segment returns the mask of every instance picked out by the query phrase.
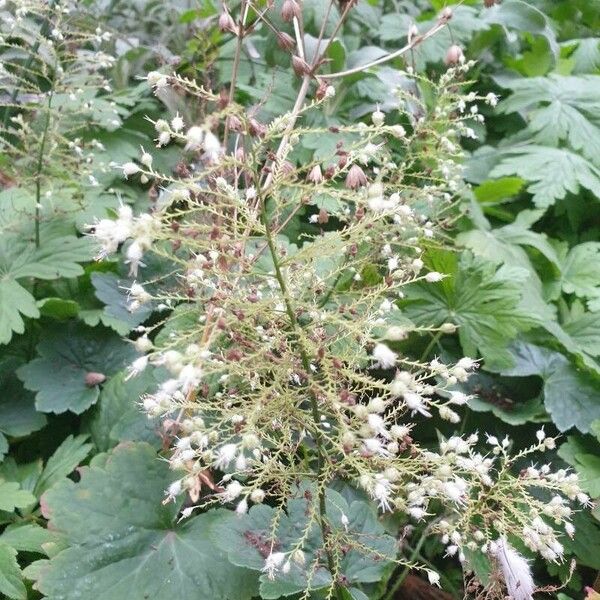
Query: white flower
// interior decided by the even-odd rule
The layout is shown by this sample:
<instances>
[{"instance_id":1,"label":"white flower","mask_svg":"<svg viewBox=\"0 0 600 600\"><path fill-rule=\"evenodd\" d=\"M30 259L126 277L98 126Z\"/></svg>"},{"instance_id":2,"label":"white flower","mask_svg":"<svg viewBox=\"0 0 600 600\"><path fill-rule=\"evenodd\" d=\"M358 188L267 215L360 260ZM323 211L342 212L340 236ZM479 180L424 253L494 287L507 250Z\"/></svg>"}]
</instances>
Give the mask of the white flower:
<instances>
[{"instance_id":1,"label":"white flower","mask_svg":"<svg viewBox=\"0 0 600 600\"><path fill-rule=\"evenodd\" d=\"M432 570L428 570L427 573L428 579L431 585L435 585L439 586L440 579L440 575L436 572Z\"/></svg>"},{"instance_id":2,"label":"white flower","mask_svg":"<svg viewBox=\"0 0 600 600\"><path fill-rule=\"evenodd\" d=\"M181 385L182 392L186 394L198 387L203 374L201 368L188 364L182 368L178 375L178 379Z\"/></svg>"},{"instance_id":3,"label":"white flower","mask_svg":"<svg viewBox=\"0 0 600 600\"><path fill-rule=\"evenodd\" d=\"M372 113L371 117L373 124L377 127L379 127L383 125L385 121L385 113L384 113L378 109L376 111Z\"/></svg>"},{"instance_id":4,"label":"white flower","mask_svg":"<svg viewBox=\"0 0 600 600\"><path fill-rule=\"evenodd\" d=\"M259 504L263 502L265 498L265 492L261 489L256 489L251 492L250 497L251 501L254 503Z\"/></svg>"},{"instance_id":5,"label":"white flower","mask_svg":"<svg viewBox=\"0 0 600 600\"><path fill-rule=\"evenodd\" d=\"M441 281L444 277L444 275L438 272L432 271L433 272L428 272L425 276L425 280L430 283L433 283Z\"/></svg>"},{"instance_id":6,"label":"white flower","mask_svg":"<svg viewBox=\"0 0 600 600\"><path fill-rule=\"evenodd\" d=\"M223 469L227 468L234 458L237 452L237 448L236 444L230 443L222 446L218 451L218 455L214 462L214 465L216 468Z\"/></svg>"},{"instance_id":7,"label":"white flower","mask_svg":"<svg viewBox=\"0 0 600 600\"><path fill-rule=\"evenodd\" d=\"M390 504L391 484L388 480L382 477L378 477L372 489L372 497L379 502L379 506L384 512L388 511L392 511L392 505Z\"/></svg>"},{"instance_id":8,"label":"white flower","mask_svg":"<svg viewBox=\"0 0 600 600\"><path fill-rule=\"evenodd\" d=\"M267 574L268 578L272 580L275 578L275 573L278 571L285 559L285 554L281 552L273 552L269 554L265 560L265 563L261 571Z\"/></svg>"},{"instance_id":9,"label":"white flower","mask_svg":"<svg viewBox=\"0 0 600 600\"><path fill-rule=\"evenodd\" d=\"M126 257L125 263L130 265L129 274L130 276L135 277L137 276L139 267L146 265L142 262L143 254L143 250L140 243L134 240L129 246L126 253Z\"/></svg>"},{"instance_id":10,"label":"white flower","mask_svg":"<svg viewBox=\"0 0 600 600\"><path fill-rule=\"evenodd\" d=\"M397 354L390 349L386 344L379 343L374 347L372 355L376 362L380 367L384 369L388 369L394 367L396 363L397 358Z\"/></svg>"},{"instance_id":11,"label":"white flower","mask_svg":"<svg viewBox=\"0 0 600 600\"><path fill-rule=\"evenodd\" d=\"M329 99L335 97L336 93L336 92L335 88L331 85L328 85L325 91L325 97Z\"/></svg>"},{"instance_id":12,"label":"white flower","mask_svg":"<svg viewBox=\"0 0 600 600\"><path fill-rule=\"evenodd\" d=\"M229 502L234 500L239 497L243 490L243 487L238 481L234 480L226 486L224 491L219 494L223 502Z\"/></svg>"},{"instance_id":13,"label":"white flower","mask_svg":"<svg viewBox=\"0 0 600 600\"><path fill-rule=\"evenodd\" d=\"M175 117L172 119L171 123L171 127L174 132L179 132L183 129L184 125L184 122L181 116L180 116L178 112Z\"/></svg>"},{"instance_id":14,"label":"white flower","mask_svg":"<svg viewBox=\"0 0 600 600\"><path fill-rule=\"evenodd\" d=\"M417 412L427 417L431 417L431 413L426 408L427 405L422 396L416 393L412 392L408 392L404 394L404 400L407 407L411 410L413 415Z\"/></svg>"},{"instance_id":15,"label":"white flower","mask_svg":"<svg viewBox=\"0 0 600 600\"><path fill-rule=\"evenodd\" d=\"M145 370L148 364L148 356L141 356L134 361L128 368L128 374L124 380L127 380L138 375Z\"/></svg>"},{"instance_id":16,"label":"white flower","mask_svg":"<svg viewBox=\"0 0 600 600\"><path fill-rule=\"evenodd\" d=\"M219 157L222 153L222 147L220 142L218 138L211 132L207 131L205 135L204 142L204 150L210 162L215 162Z\"/></svg>"},{"instance_id":17,"label":"white flower","mask_svg":"<svg viewBox=\"0 0 600 600\"><path fill-rule=\"evenodd\" d=\"M141 163L149 168L151 167L153 159L152 155L142 149L142 154L140 160Z\"/></svg>"},{"instance_id":18,"label":"white flower","mask_svg":"<svg viewBox=\"0 0 600 600\"><path fill-rule=\"evenodd\" d=\"M495 555L499 562L502 574L509 594L513 600L532 600L535 587L528 561L524 558L511 547L505 539L501 538L496 542Z\"/></svg>"},{"instance_id":19,"label":"white flower","mask_svg":"<svg viewBox=\"0 0 600 600\"><path fill-rule=\"evenodd\" d=\"M122 165L121 168L125 177L126 178L139 172L140 170L139 166L132 162L127 162Z\"/></svg>"},{"instance_id":20,"label":"white flower","mask_svg":"<svg viewBox=\"0 0 600 600\"><path fill-rule=\"evenodd\" d=\"M341 523L347 533L348 530L349 520L346 514L344 513L342 513L341 518Z\"/></svg>"},{"instance_id":21,"label":"white flower","mask_svg":"<svg viewBox=\"0 0 600 600\"><path fill-rule=\"evenodd\" d=\"M185 150L198 150L202 145L204 138L204 131L201 127L197 126L191 126L188 130L185 136L187 142L185 146Z\"/></svg>"}]
</instances>

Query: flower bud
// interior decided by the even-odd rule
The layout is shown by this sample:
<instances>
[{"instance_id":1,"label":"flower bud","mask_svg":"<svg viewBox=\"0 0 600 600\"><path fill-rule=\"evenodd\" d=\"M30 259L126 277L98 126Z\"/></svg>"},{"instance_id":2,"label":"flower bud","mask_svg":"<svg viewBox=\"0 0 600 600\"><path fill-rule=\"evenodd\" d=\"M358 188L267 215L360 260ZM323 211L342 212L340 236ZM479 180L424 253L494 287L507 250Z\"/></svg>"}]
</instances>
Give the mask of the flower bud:
<instances>
[{"instance_id":1,"label":"flower bud","mask_svg":"<svg viewBox=\"0 0 600 600\"><path fill-rule=\"evenodd\" d=\"M310 73L311 69L307 62L299 56L295 55L292 58L292 64L294 71L297 76L302 76L306 75Z\"/></svg>"},{"instance_id":2,"label":"flower bud","mask_svg":"<svg viewBox=\"0 0 600 600\"><path fill-rule=\"evenodd\" d=\"M295 41L293 37L288 34L284 32L277 32L277 43L280 48L284 50L290 51L295 48Z\"/></svg>"},{"instance_id":3,"label":"flower bud","mask_svg":"<svg viewBox=\"0 0 600 600\"><path fill-rule=\"evenodd\" d=\"M237 34L237 28L234 21L228 11L224 10L219 17L218 22L219 29L223 32L228 31L232 33Z\"/></svg>"},{"instance_id":4,"label":"flower bud","mask_svg":"<svg viewBox=\"0 0 600 600\"><path fill-rule=\"evenodd\" d=\"M444 62L447 66L450 66L460 64L464 62L464 54L462 48L454 43L448 50L445 57Z\"/></svg>"},{"instance_id":5,"label":"flower bud","mask_svg":"<svg viewBox=\"0 0 600 600\"><path fill-rule=\"evenodd\" d=\"M89 372L85 374L84 382L86 386L91 388L102 383L106 380L106 376L102 373L94 372Z\"/></svg>"},{"instance_id":6,"label":"flower bud","mask_svg":"<svg viewBox=\"0 0 600 600\"><path fill-rule=\"evenodd\" d=\"M445 334L453 334L457 331L457 327L455 324L448 322L444 323L440 326L440 331Z\"/></svg>"},{"instance_id":7,"label":"flower bud","mask_svg":"<svg viewBox=\"0 0 600 600\"><path fill-rule=\"evenodd\" d=\"M362 168L355 164L349 169L345 182L347 188L355 190L366 185L367 183L367 178Z\"/></svg>"},{"instance_id":8,"label":"flower bud","mask_svg":"<svg viewBox=\"0 0 600 600\"><path fill-rule=\"evenodd\" d=\"M249 121L249 132L251 136L256 137L262 137L266 134L267 130L267 126L261 123L252 117Z\"/></svg>"},{"instance_id":9,"label":"flower bud","mask_svg":"<svg viewBox=\"0 0 600 600\"><path fill-rule=\"evenodd\" d=\"M445 7L440 14L440 20L447 21L451 20L453 16L453 12L451 7Z\"/></svg>"},{"instance_id":10,"label":"flower bud","mask_svg":"<svg viewBox=\"0 0 600 600\"><path fill-rule=\"evenodd\" d=\"M318 184L322 182L324 178L322 172L320 165L316 164L311 170L308 174L306 178L310 183Z\"/></svg>"},{"instance_id":11,"label":"flower bud","mask_svg":"<svg viewBox=\"0 0 600 600\"><path fill-rule=\"evenodd\" d=\"M121 168L125 177L126 178L139 172L140 168L135 163L131 162L126 162L128 163L123 164Z\"/></svg>"},{"instance_id":12,"label":"flower bud","mask_svg":"<svg viewBox=\"0 0 600 600\"><path fill-rule=\"evenodd\" d=\"M291 22L295 16L295 18L300 18L301 13L301 9L296 0L285 0L282 7L281 12L282 19L286 22Z\"/></svg>"},{"instance_id":13,"label":"flower bud","mask_svg":"<svg viewBox=\"0 0 600 600\"><path fill-rule=\"evenodd\" d=\"M377 127L379 127L383 125L385 121L385 114L381 111L378 108L376 111L372 113L371 117L373 124Z\"/></svg>"}]
</instances>

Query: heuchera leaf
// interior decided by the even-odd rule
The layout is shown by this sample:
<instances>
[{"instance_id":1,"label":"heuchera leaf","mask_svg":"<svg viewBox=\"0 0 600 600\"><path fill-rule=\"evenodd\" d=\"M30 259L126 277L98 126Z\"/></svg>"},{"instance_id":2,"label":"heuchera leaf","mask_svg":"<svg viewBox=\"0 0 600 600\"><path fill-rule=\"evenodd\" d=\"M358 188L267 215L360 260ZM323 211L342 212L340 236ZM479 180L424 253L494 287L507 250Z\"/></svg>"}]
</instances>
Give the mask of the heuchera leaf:
<instances>
[{"instance_id":1,"label":"heuchera leaf","mask_svg":"<svg viewBox=\"0 0 600 600\"><path fill-rule=\"evenodd\" d=\"M511 366L512 362L511 354L506 350L507 344L520 332L528 329L537 323L536 318L520 306L522 290L521 281L527 277L527 270L502 267L474 256L468 252L464 252L460 260L452 252L437 251L429 253L428 263L432 269L450 276L438 283L420 283L409 286L403 306L407 317L420 325L440 325L445 322L452 322L459 326L459 335L463 351L468 355L474 357L480 353L489 367Z\"/></svg>"},{"instance_id":2,"label":"heuchera leaf","mask_svg":"<svg viewBox=\"0 0 600 600\"><path fill-rule=\"evenodd\" d=\"M349 584L379 582L390 560L395 558L396 546L393 538L385 533L374 512L373 507L362 501L355 501L350 504L334 490L327 489L327 515L329 526L334 530L345 531L341 522L342 513L348 517L348 550L339 560L340 573ZM310 502L304 497L304 487L287 504L285 513L277 515L279 520L274 539L275 548L282 551L291 551L309 528L303 546L306 561L304 566L293 563L288 574L278 573L272 581L265 574L261 575L261 598L273 599L294 594L307 589L319 590L331 585L331 575L322 551L323 543L320 528L315 522L309 527ZM277 510L265 505L256 505L245 515L230 514L217 523L213 530L213 536L220 548L226 551L232 563L258 571L263 568L266 554L271 546L271 533ZM313 574L310 569L316 564ZM357 546L352 548L353 541Z\"/></svg>"},{"instance_id":3,"label":"heuchera leaf","mask_svg":"<svg viewBox=\"0 0 600 600\"><path fill-rule=\"evenodd\" d=\"M136 356L132 346L124 343L118 336L109 330L99 327L92 329L78 323L71 323L67 326L55 326L44 331L40 342L37 347L39 357L19 368L17 373L27 389L36 392L36 408L43 412L61 413L69 411L79 414L96 402L99 394L99 386L86 383L86 374L97 373L108 377L122 368Z\"/></svg>"},{"instance_id":4,"label":"heuchera leaf","mask_svg":"<svg viewBox=\"0 0 600 600\"><path fill-rule=\"evenodd\" d=\"M156 446L160 446L161 440L157 434L158 424L156 420L148 418L139 407L138 401L144 393L155 390L158 384L149 368L141 374L127 381L123 372L116 375L105 385L101 392L100 399L89 421L89 429L96 447L105 452L120 442L127 441L145 441Z\"/></svg>"},{"instance_id":5,"label":"heuchera leaf","mask_svg":"<svg viewBox=\"0 0 600 600\"><path fill-rule=\"evenodd\" d=\"M577 194L582 186L596 194L600 193L600 169L581 156L565 148L556 148L538 145L525 144L511 147L500 152L500 163L490 171L490 177L500 177L516 175L530 182L526 190L533 195L533 201L539 208L547 208L563 197L568 193Z\"/></svg>"},{"instance_id":6,"label":"heuchera leaf","mask_svg":"<svg viewBox=\"0 0 600 600\"><path fill-rule=\"evenodd\" d=\"M0 544L0 592L6 597L12 600L27 600L27 591L21 577L21 570L16 559L17 552L12 548L4 544Z\"/></svg>"},{"instance_id":7,"label":"heuchera leaf","mask_svg":"<svg viewBox=\"0 0 600 600\"><path fill-rule=\"evenodd\" d=\"M592 422L600 418L600 404L598 400L597 385L585 372L577 370L564 355L558 352L530 344L518 343L512 346L510 350L515 360L515 366L510 369L502 369L502 375L521 377L535 375L540 376L543 381L544 404L558 429L562 431L575 427L583 433L589 432Z\"/></svg>"},{"instance_id":8,"label":"heuchera leaf","mask_svg":"<svg viewBox=\"0 0 600 600\"><path fill-rule=\"evenodd\" d=\"M48 561L37 563L30 573L36 580L36 587L50 600L116 600L172 600L179 597L188 600L247 600L257 594L257 579L250 571L229 564L224 553L209 540L209 529L223 517L223 511L212 511L177 523L178 504L163 504L164 492L173 478L166 462L159 459L152 447L144 443L120 445L108 456L103 466L96 464L83 470L79 484L65 479L44 495L43 506L51 528L65 537L68 547Z\"/></svg>"},{"instance_id":9,"label":"heuchera leaf","mask_svg":"<svg viewBox=\"0 0 600 600\"><path fill-rule=\"evenodd\" d=\"M600 76L592 75L577 77L550 75L546 77L536 77L513 79L504 84L512 90L512 94L500 104L499 111L505 114L518 111L525 112L528 123L528 130L536 143L557 147L563 142L567 142L572 149L582 153L588 160L600 165Z\"/></svg>"}]
</instances>

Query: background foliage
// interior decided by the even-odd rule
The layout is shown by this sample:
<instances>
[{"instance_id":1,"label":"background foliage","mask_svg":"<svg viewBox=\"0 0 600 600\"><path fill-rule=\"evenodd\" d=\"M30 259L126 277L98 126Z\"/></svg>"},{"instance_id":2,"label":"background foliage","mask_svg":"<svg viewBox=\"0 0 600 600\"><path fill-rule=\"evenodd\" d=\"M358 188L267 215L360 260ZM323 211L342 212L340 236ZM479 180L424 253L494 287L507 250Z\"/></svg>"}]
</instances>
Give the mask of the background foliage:
<instances>
[{"instance_id":1,"label":"background foliage","mask_svg":"<svg viewBox=\"0 0 600 600\"><path fill-rule=\"evenodd\" d=\"M155 95L135 78L165 64L214 87L228 85L235 42L216 27L219 8L214 2L88 0L79 27L101 24L114 34L102 46L117 57L108 71L112 89L85 88L90 112L67 124L56 109L63 102L68 113L68 94L56 87L54 106L44 103L54 83L45 76L47 31L43 19L32 19L33 38L3 37L0 60L8 71L30 70L29 89L18 88L1 72L4 147L0 159L0 450L0 592L9 598L167 598L176 593L191 598L250 598L260 592L265 599L295 594L304 587L292 575L283 589L258 577L262 562L239 540L239 523L224 509L176 523L179 506L160 504L173 476L156 456L167 433L139 413L135 400L163 376L158 370L126 382L123 370L135 356L136 326L168 319L160 335L168 335L183 324L186 315L167 305L129 311L126 290L133 282L124 263L94 263L85 225L114 212L121 200L143 210L156 201L157 190L127 182L109 165L137 158L142 143L164 171L176 167L176 158L168 149L154 154L152 127L143 117L172 117L178 110L189 123L204 107L184 105L176 94ZM457 250L429 248L429 266L452 277L434 285L413 286L402 307L405 316L416 323L452 322L461 327L456 334L410 337L397 347L408 354L454 358L466 355L482 358L482 368L464 387L475 396L461 425L465 431L484 429L502 437L508 429L517 444L527 445L541 424L565 434L558 456L578 471L591 498L600 497L600 40L600 4L583 0L506 0L492 6L473 0L456 6L451 26L414 51L407 63L418 72L440 73L448 46L457 42L477 64L472 75L478 92L495 92L501 99L497 107L487 109L485 125L473 120L473 138L462 141L469 154L463 177L472 185L459 219L446 230ZM362 64L402 45L413 21L424 31L446 1L361 0L328 53L335 70ZM257 30L244 47L239 73L239 91L264 120L290 107L298 84L284 54ZM383 111L395 106L391 87L408 85L401 61L344 79L338 86L334 109L320 116L328 126L366 119L384 97ZM600 514L580 513L577 538L566 541L579 566L559 598L580 598L600 567ZM384 597L390 569L354 564L348 555L346 569L354 599ZM462 582L460 569L435 541L426 541L415 553L444 572L443 588L458 595ZM349 490L332 491L369 534L388 544L383 527ZM38 143L15 159L11 129L23 110ZM324 135L304 144L295 157L299 162L334 152ZM316 37L324 2L305 0L308 32ZM539 581L568 580L567 564L547 572L541 563L536 569ZM42 141L48 122L59 146L48 155ZM262 527L269 507L257 507L246 516ZM169 264L148 264L144 277L167 273ZM310 226L300 213L290 236ZM84 150L75 169L70 142ZM11 3L0 9L5 24L13 17ZM435 422L429 434L447 433L447 424ZM390 535L403 523L384 523Z\"/></svg>"}]
</instances>

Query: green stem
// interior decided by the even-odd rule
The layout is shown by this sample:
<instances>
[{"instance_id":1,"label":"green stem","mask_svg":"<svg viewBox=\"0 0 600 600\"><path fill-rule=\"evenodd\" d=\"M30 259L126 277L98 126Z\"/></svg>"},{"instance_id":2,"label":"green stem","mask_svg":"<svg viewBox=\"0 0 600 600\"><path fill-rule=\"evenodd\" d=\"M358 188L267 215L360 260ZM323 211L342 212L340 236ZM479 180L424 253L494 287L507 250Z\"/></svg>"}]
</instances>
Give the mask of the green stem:
<instances>
[{"instance_id":1,"label":"green stem","mask_svg":"<svg viewBox=\"0 0 600 600\"><path fill-rule=\"evenodd\" d=\"M49 19L46 19L43 24L40 30L40 36L31 49L28 58L24 65L24 74L28 71L33 63L41 44L41 39L46 37L50 32L51 23ZM16 85L11 95L9 102L10 105L15 105L20 89L20 85ZM10 114L10 106L6 106L5 113L4 111L2 130L7 129L6 128ZM49 10L53 7L55 0L50 0L48 4Z\"/></svg>"},{"instance_id":2,"label":"green stem","mask_svg":"<svg viewBox=\"0 0 600 600\"><path fill-rule=\"evenodd\" d=\"M35 221L34 225L35 229L35 243L37 249L40 245L40 217L41 187L41 177L42 173L45 147L48 132L51 119L51 111L53 96L53 91L50 90L45 123L41 138L39 151L37 159L37 166L35 178L36 191L35 196Z\"/></svg>"},{"instance_id":3,"label":"green stem","mask_svg":"<svg viewBox=\"0 0 600 600\"><path fill-rule=\"evenodd\" d=\"M429 355L434 346L435 346L441 337L443 332L438 331L432 338L420 357L419 362L423 362Z\"/></svg>"},{"instance_id":4,"label":"green stem","mask_svg":"<svg viewBox=\"0 0 600 600\"><path fill-rule=\"evenodd\" d=\"M391 587L383 598L383 600L392 600L408 575L411 569L410 565L406 565L400 575L393 583ZM423 532L411 554L408 562L411 563L419 556L420 550L427 537L428 529L426 528Z\"/></svg>"},{"instance_id":5,"label":"green stem","mask_svg":"<svg viewBox=\"0 0 600 600\"><path fill-rule=\"evenodd\" d=\"M275 270L275 274L285 306L286 311L295 340L295 344L300 354L303 367L306 373L310 374L310 359L300 339L299 326L287 288L287 285L280 266L277 252L271 231L266 210L266 204L263 198L260 198L261 208L261 220L264 227L268 246ZM322 433L319 429L321 425L319 409L317 399L314 394L310 392L309 396L312 416L315 427L314 439L317 450L317 477L319 481L323 480L325 467L325 451L323 445ZM319 488L319 521L329 570L333 579L335 575L335 563L328 544L329 534L326 518L326 505L325 486ZM335 580L333 583L338 600L343 600L342 591Z\"/></svg>"}]
</instances>

